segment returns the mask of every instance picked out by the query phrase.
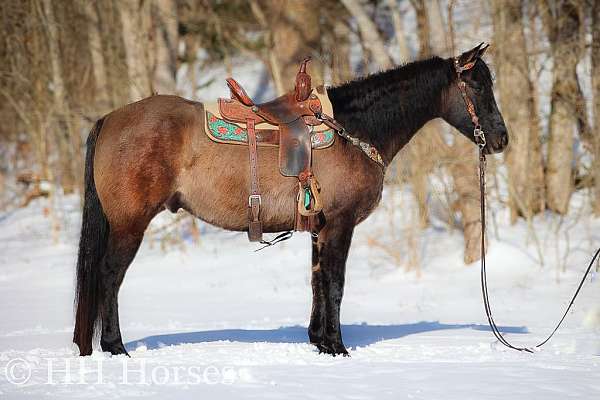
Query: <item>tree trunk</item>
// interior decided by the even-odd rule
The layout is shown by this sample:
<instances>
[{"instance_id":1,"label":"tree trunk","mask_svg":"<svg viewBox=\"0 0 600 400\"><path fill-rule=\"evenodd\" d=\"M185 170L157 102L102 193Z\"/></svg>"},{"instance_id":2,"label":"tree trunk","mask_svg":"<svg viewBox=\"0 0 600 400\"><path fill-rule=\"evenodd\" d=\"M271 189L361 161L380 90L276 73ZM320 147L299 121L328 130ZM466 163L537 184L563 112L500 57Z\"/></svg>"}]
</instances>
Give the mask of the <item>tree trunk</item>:
<instances>
[{"instance_id":1,"label":"tree trunk","mask_svg":"<svg viewBox=\"0 0 600 400\"><path fill-rule=\"evenodd\" d=\"M430 122L423 127L407 145L406 153L408 157L407 161L409 165L410 174L409 179L418 208L419 214L420 228L426 228L429 224L429 210L427 202L428 194L428 185L427 176L432 171L434 161L431 156L431 144L436 138L438 125L437 127L434 122ZM428 58L431 54L430 31L429 19L426 5L424 0L411 0L417 16L417 29L419 40L419 59Z\"/></svg>"},{"instance_id":2,"label":"tree trunk","mask_svg":"<svg viewBox=\"0 0 600 400\"><path fill-rule=\"evenodd\" d=\"M352 78L352 69L350 63L350 43L349 38L351 33L345 20L336 19L333 23L333 33L332 38L334 42L332 45L331 79L333 85L338 85L343 83Z\"/></svg>"},{"instance_id":3,"label":"tree trunk","mask_svg":"<svg viewBox=\"0 0 600 400\"><path fill-rule=\"evenodd\" d=\"M154 30L154 62L152 67L153 71L153 78L152 83L153 91L163 94L174 94L176 90L177 57L178 43L178 24L176 4L174 0L156 0L152 15Z\"/></svg>"},{"instance_id":4,"label":"tree trunk","mask_svg":"<svg viewBox=\"0 0 600 400\"><path fill-rule=\"evenodd\" d=\"M83 182L83 159L84 151L82 131L82 122L87 125L87 121L83 121L82 115L96 117L102 114L102 107L107 105L105 93L97 90L94 73L95 66L91 47L90 34L95 33L95 39L99 40L98 29L92 30L93 26L89 19L88 4L88 0L53 0L53 9L57 26L61 73L64 84L64 99L66 106L65 114L67 118L65 122L68 127L69 134L68 141L71 173L75 179L75 185L81 189ZM94 52L98 53L99 47L97 42ZM81 197L84 192L80 191Z\"/></svg>"},{"instance_id":5,"label":"tree trunk","mask_svg":"<svg viewBox=\"0 0 600 400\"><path fill-rule=\"evenodd\" d=\"M269 22L267 15L257 0L251 0L250 3L251 10L258 23L265 32L265 45L267 53L265 60L274 82L275 89L278 95L282 95L290 89L283 83L281 66L274 49L273 26ZM276 8L271 12L278 13L279 9Z\"/></svg>"},{"instance_id":6,"label":"tree trunk","mask_svg":"<svg viewBox=\"0 0 600 400\"><path fill-rule=\"evenodd\" d=\"M573 164L574 156L573 151L574 137L577 121L576 107L578 99L578 85L576 68L581 55L580 38L581 18L578 7L575 1L563 1L558 6L550 28L550 38L554 63L548 154L546 177L547 197L548 208L560 214L566 214L573 189Z\"/></svg>"},{"instance_id":7,"label":"tree trunk","mask_svg":"<svg viewBox=\"0 0 600 400\"><path fill-rule=\"evenodd\" d=\"M431 42L430 25L427 7L425 0L411 0L411 4L415 10L417 23L417 29L419 40L419 58L425 58L431 56Z\"/></svg>"},{"instance_id":8,"label":"tree trunk","mask_svg":"<svg viewBox=\"0 0 600 400\"><path fill-rule=\"evenodd\" d=\"M449 38L449 32L447 32L445 28L447 25L444 20L439 0L427 0L427 13L429 19L431 46L436 56L445 57L451 56L451 44Z\"/></svg>"},{"instance_id":9,"label":"tree trunk","mask_svg":"<svg viewBox=\"0 0 600 400\"><path fill-rule=\"evenodd\" d=\"M480 214L480 196L478 174L478 160L475 149L472 142L458 132L456 132L456 137L453 145L450 150L449 159L449 171L452 177L454 191L457 196L456 207L460 213L463 232L464 244L464 260L465 264L470 264L480 259L481 249L481 240L482 228Z\"/></svg>"},{"instance_id":10,"label":"tree trunk","mask_svg":"<svg viewBox=\"0 0 600 400\"><path fill-rule=\"evenodd\" d=\"M57 24L51 0L43 0L43 6L49 50L50 63L51 67L54 103L54 114L56 121L51 125L55 131L57 144L59 152L60 166L60 182L64 192L68 194L73 192L76 184L76 180L72 163L75 155L71 146L73 136L78 133L73 131L72 119L66 96L65 85L63 78L63 67L61 64L61 57L59 49L58 32Z\"/></svg>"},{"instance_id":11,"label":"tree trunk","mask_svg":"<svg viewBox=\"0 0 600 400\"><path fill-rule=\"evenodd\" d=\"M275 57L277 61L270 61L271 64L278 63L281 76L281 84L285 92L293 89L295 78L301 61L310 56L312 60L309 67L309 71L313 79L313 87L323 83L323 65L320 54L321 50L320 35L319 13L314 11L319 9L320 3L315 0L296 1L292 0L270 0L268 14L273 37L273 49L270 53L270 57Z\"/></svg>"},{"instance_id":12,"label":"tree trunk","mask_svg":"<svg viewBox=\"0 0 600 400\"><path fill-rule=\"evenodd\" d=\"M88 33L89 45L92 62L92 70L94 78L95 88L95 102L100 110L108 110L110 107L108 92L108 86L107 71L106 71L100 31L99 27L100 19L93 3L89 2L84 3L86 16L88 23Z\"/></svg>"},{"instance_id":13,"label":"tree trunk","mask_svg":"<svg viewBox=\"0 0 600 400\"><path fill-rule=\"evenodd\" d=\"M5 176L1 169L0 172L0 201L2 201L4 197L5 183ZM0 209L1 211L2 204L1 202L0 205Z\"/></svg>"},{"instance_id":14,"label":"tree trunk","mask_svg":"<svg viewBox=\"0 0 600 400\"><path fill-rule=\"evenodd\" d=\"M191 88L191 100L198 100L197 89L198 91L198 86L196 70L197 54L200 47L198 39L195 35L187 34L189 35L185 35L183 39L185 43L185 62L187 65L186 74L188 82Z\"/></svg>"},{"instance_id":15,"label":"tree trunk","mask_svg":"<svg viewBox=\"0 0 600 400\"><path fill-rule=\"evenodd\" d=\"M480 215L480 192L478 174L478 163L477 150L473 143L456 130L452 128L454 140L447 157L449 164L448 168L453 182L453 190L457 196L456 207L451 207L451 209L457 208L460 214L463 232L464 246L463 259L466 264L470 264L480 259L481 253L481 241L482 227ZM453 3L448 4L448 21L445 23L440 4L438 0L431 0L431 14L432 37L436 38L434 49L439 55L452 56L455 51L454 32ZM449 26L448 31L443 28ZM440 138L442 144L444 139Z\"/></svg>"},{"instance_id":16,"label":"tree trunk","mask_svg":"<svg viewBox=\"0 0 600 400\"><path fill-rule=\"evenodd\" d=\"M372 57L382 70L388 69L392 67L393 63L385 47L384 43L372 18L367 14L359 0L341 0L341 1L355 19L360 30L363 41L368 44Z\"/></svg>"},{"instance_id":17,"label":"tree trunk","mask_svg":"<svg viewBox=\"0 0 600 400\"><path fill-rule=\"evenodd\" d=\"M592 80L593 102L594 123L595 131L593 135L594 139L594 153L593 174L595 193L595 198L593 201L593 209L596 216L600 216L600 0L594 0L592 10L592 47L591 51L592 65Z\"/></svg>"},{"instance_id":18,"label":"tree trunk","mask_svg":"<svg viewBox=\"0 0 600 400\"><path fill-rule=\"evenodd\" d=\"M544 181L541 146L539 135L539 122L535 99L534 85L531 79L527 48L523 26L522 0L495 0L493 4L494 38L499 45L494 47L494 58L498 80L498 89L500 97L500 103L510 139L510 145L505 155L509 177L509 205L511 213L511 222L515 223L519 215L528 218L544 209Z\"/></svg>"},{"instance_id":19,"label":"tree trunk","mask_svg":"<svg viewBox=\"0 0 600 400\"><path fill-rule=\"evenodd\" d=\"M106 88L110 102L109 107L112 108L119 107L129 102L130 96L127 56L124 39L123 28L121 21L121 16L119 8L122 4L112 0L106 0L94 3L98 21L97 27L99 31L101 47L106 75Z\"/></svg>"},{"instance_id":20,"label":"tree trunk","mask_svg":"<svg viewBox=\"0 0 600 400\"><path fill-rule=\"evenodd\" d=\"M397 43L400 56L400 63L407 63L411 58L409 49L404 28L403 18L401 14L399 9L397 0L386 0L386 3L390 11L394 28L395 38Z\"/></svg>"},{"instance_id":21,"label":"tree trunk","mask_svg":"<svg viewBox=\"0 0 600 400\"><path fill-rule=\"evenodd\" d=\"M151 27L152 19L151 14L152 2L141 2L134 0L119 2L119 7L123 32L123 40L125 45L127 69L129 80L129 97L130 101L136 101L151 95L153 93L152 84L151 57L150 45L155 39Z\"/></svg>"}]
</instances>

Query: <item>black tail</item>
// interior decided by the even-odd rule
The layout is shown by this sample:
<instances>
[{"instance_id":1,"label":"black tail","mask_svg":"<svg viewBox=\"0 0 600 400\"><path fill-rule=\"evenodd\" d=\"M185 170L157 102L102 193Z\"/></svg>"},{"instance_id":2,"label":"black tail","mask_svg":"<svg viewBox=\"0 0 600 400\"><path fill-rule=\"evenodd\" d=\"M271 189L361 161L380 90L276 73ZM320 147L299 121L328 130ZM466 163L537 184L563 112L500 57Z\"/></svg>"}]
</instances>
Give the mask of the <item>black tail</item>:
<instances>
[{"instance_id":1,"label":"black tail","mask_svg":"<svg viewBox=\"0 0 600 400\"><path fill-rule=\"evenodd\" d=\"M94 158L97 139L103 124L104 119L100 119L96 123L88 136L85 166L85 190L81 232L76 272L76 287L75 300L76 312L73 342L77 344L81 355L88 355L92 353L92 344L99 315L99 310L101 303L101 291L99 287L98 271L107 246L109 230L109 225L98 197L94 180Z\"/></svg>"}]
</instances>

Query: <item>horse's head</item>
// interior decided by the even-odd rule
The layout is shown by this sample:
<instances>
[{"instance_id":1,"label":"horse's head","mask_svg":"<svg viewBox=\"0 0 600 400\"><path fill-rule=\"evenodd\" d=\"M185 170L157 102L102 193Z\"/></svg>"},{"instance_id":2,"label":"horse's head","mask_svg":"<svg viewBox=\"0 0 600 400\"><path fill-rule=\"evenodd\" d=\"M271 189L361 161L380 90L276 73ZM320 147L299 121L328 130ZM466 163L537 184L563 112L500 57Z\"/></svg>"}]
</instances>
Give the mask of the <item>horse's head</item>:
<instances>
[{"instance_id":1,"label":"horse's head","mask_svg":"<svg viewBox=\"0 0 600 400\"><path fill-rule=\"evenodd\" d=\"M448 60L453 66L455 78L445 92L442 100L441 109L443 118L473 142L477 143L474 133L475 124L472 116L469 112L467 102L472 102L475 114L486 139L485 153L489 154L502 152L508 144L508 133L502 116L499 111L494 97L491 74L489 68L481 58L485 52L488 46L483 47L480 45L464 53L457 58ZM460 87L461 81L464 82L464 90L467 97L466 102Z\"/></svg>"}]
</instances>

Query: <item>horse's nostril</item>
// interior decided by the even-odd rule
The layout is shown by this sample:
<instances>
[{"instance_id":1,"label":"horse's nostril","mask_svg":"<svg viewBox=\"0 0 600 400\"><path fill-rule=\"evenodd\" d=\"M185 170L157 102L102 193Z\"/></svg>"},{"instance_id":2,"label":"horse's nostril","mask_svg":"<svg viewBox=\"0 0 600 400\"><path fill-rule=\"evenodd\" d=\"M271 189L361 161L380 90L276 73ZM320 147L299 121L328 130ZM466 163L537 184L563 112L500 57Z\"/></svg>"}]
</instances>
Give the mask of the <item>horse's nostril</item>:
<instances>
[{"instance_id":1,"label":"horse's nostril","mask_svg":"<svg viewBox=\"0 0 600 400\"><path fill-rule=\"evenodd\" d=\"M507 147L509 140L508 136L505 132L504 134L495 134L491 139L489 142L488 151L493 154L494 153L498 153L503 151Z\"/></svg>"}]
</instances>

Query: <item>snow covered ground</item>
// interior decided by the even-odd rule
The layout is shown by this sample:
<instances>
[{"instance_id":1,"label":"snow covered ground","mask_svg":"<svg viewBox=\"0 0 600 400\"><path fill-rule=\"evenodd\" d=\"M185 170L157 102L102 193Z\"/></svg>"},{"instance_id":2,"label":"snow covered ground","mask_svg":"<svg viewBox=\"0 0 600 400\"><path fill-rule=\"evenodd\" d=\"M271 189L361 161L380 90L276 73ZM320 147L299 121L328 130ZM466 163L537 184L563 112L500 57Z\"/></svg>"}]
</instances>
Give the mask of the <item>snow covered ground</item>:
<instances>
[{"instance_id":1,"label":"snow covered ground","mask_svg":"<svg viewBox=\"0 0 600 400\"><path fill-rule=\"evenodd\" d=\"M400 196L386 194L378 211L358 227L350 254L342 316L345 344L351 348L351 358L321 356L307 342L306 328L310 311L309 237L302 233L274 248L255 253L243 234L227 232L202 225L199 244L186 238L183 246L162 250L155 240L146 240L126 278L119 300L123 334L132 358L109 356L98 351L86 358L75 357L71 344L74 266L79 220L77 198L65 198L58 213L45 217L45 200L38 200L27 208L0 215L0 399L131 397L163 398L294 398L535 399L596 398L600 393L600 285L597 280L588 281L562 331L541 351L533 355L514 352L499 346L488 329L481 303L477 265L465 266L462 261L462 239L459 232L450 233L436 222L419 237L420 273L408 272L372 242L391 237L392 224L391 209ZM533 344L550 331L570 297L594 247L600 243L600 221L582 217L577 224L565 220L556 233L556 219L547 215L534 221L545 255L545 267L541 268L524 223L509 227L505 213L497 214L499 238L490 234L489 281L495 316L510 340L520 344ZM49 233L52 224L61 224L60 234L53 239ZM173 218L164 213L155 224L165 223ZM567 254L565 271L556 261Z\"/></svg>"}]
</instances>

